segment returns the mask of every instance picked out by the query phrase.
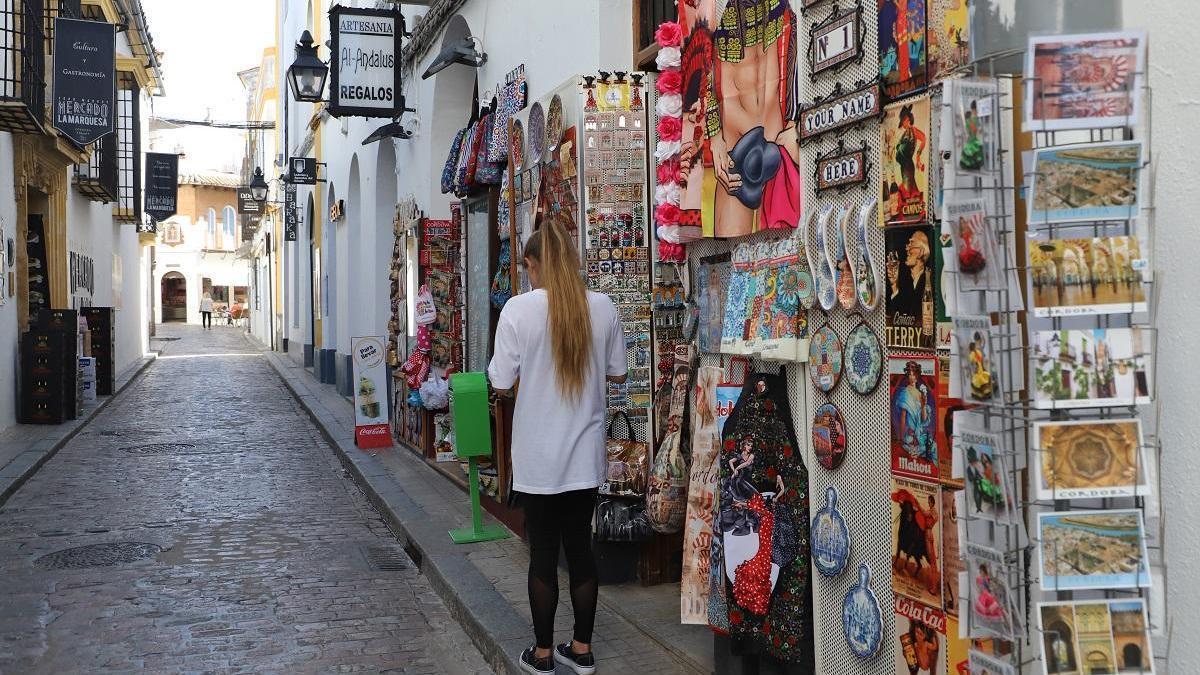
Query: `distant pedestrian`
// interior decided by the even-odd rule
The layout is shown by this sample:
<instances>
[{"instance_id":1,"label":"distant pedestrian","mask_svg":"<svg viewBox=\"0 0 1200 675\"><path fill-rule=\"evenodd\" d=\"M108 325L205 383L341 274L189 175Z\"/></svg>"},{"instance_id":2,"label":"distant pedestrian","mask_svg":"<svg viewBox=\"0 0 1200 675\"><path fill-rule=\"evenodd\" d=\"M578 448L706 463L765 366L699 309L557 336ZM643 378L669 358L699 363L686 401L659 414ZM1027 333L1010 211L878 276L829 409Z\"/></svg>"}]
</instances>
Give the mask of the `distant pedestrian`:
<instances>
[{"instance_id":1,"label":"distant pedestrian","mask_svg":"<svg viewBox=\"0 0 1200 675\"><path fill-rule=\"evenodd\" d=\"M200 310L202 317L202 326L206 329L211 329L212 321L212 314L214 306L213 299L209 293L205 293L200 303Z\"/></svg>"},{"instance_id":2,"label":"distant pedestrian","mask_svg":"<svg viewBox=\"0 0 1200 675\"><path fill-rule=\"evenodd\" d=\"M528 588L536 641L520 655L520 668L535 675L554 673L556 661L580 675L596 672L591 646L598 594L598 573L591 545L591 521L606 465L605 432L607 382L624 383L627 372L626 345L620 318L612 301L605 295L588 291L578 273L579 262L571 236L557 219L549 218L526 244L524 263L534 290L514 297L504 306L498 324L494 356L487 372L494 389L508 391L521 381L515 408L511 449L515 491L524 510L530 553ZM574 617L574 640L555 645L553 633L559 590L557 571L560 547L565 549Z\"/></svg>"}]
</instances>

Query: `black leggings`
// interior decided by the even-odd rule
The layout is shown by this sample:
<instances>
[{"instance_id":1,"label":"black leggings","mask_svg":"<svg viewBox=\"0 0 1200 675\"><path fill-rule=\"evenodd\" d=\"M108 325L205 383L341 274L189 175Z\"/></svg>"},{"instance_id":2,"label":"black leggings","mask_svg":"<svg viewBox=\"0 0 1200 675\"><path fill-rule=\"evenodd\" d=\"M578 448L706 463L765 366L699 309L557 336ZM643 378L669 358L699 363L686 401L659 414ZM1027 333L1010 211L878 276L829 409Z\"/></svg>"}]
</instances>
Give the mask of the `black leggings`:
<instances>
[{"instance_id":1,"label":"black leggings","mask_svg":"<svg viewBox=\"0 0 1200 675\"><path fill-rule=\"evenodd\" d=\"M528 577L528 589L537 647L547 649L553 646L554 619L559 597L558 566L560 545L565 551L569 573L570 591L574 613L574 639L585 644L591 643L598 597L597 569L591 546L591 522L598 490L589 489L549 495L522 494L520 500L524 508L526 532L530 548L530 563Z\"/></svg>"},{"instance_id":2,"label":"black leggings","mask_svg":"<svg viewBox=\"0 0 1200 675\"><path fill-rule=\"evenodd\" d=\"M210 311L206 312L202 310L202 326L206 328L211 328L212 320L212 312Z\"/></svg>"}]
</instances>

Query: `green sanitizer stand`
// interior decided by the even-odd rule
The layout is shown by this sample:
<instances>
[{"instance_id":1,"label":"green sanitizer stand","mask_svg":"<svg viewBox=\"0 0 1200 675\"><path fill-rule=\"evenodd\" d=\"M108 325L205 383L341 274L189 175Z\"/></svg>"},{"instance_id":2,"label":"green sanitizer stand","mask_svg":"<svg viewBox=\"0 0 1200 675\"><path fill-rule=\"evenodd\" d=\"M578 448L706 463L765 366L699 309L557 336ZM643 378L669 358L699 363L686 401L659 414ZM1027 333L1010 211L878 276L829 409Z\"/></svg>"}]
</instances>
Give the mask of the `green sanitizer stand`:
<instances>
[{"instance_id":1,"label":"green sanitizer stand","mask_svg":"<svg viewBox=\"0 0 1200 675\"><path fill-rule=\"evenodd\" d=\"M457 544L475 543L503 539L510 535L502 525L484 525L481 507L478 462L480 457L490 457L492 453L491 424L487 379L485 373L463 373L451 375L450 382L454 437L456 454L461 458L469 459L469 485L472 519L471 526L449 531L452 541Z\"/></svg>"}]
</instances>

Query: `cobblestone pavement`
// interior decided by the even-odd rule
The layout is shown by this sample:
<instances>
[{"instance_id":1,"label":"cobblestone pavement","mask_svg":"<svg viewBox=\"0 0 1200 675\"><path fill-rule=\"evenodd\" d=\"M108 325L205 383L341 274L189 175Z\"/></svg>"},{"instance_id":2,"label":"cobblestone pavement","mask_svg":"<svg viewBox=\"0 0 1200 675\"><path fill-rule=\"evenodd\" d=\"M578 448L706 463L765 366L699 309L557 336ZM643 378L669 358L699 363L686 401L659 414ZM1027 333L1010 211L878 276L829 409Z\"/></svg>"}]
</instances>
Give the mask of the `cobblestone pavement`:
<instances>
[{"instance_id":1,"label":"cobblestone pavement","mask_svg":"<svg viewBox=\"0 0 1200 675\"><path fill-rule=\"evenodd\" d=\"M0 673L129 672L309 672L490 673L476 649L343 470L317 429L239 329L220 327L210 332L180 325L159 330L182 339L165 343L164 356L35 475L0 510ZM124 545L42 557L68 548L119 543Z\"/></svg>"}]
</instances>

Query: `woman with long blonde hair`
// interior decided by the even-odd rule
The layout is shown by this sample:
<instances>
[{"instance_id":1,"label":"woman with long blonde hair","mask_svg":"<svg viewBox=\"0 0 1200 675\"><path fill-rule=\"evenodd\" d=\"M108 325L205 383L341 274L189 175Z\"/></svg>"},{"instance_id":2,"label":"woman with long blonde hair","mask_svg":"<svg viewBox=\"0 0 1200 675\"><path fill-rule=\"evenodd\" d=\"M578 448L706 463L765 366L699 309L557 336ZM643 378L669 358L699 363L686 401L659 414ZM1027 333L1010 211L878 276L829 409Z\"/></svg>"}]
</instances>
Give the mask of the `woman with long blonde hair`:
<instances>
[{"instance_id":1,"label":"woman with long blonde hair","mask_svg":"<svg viewBox=\"0 0 1200 675\"><path fill-rule=\"evenodd\" d=\"M579 675L595 673L591 644L598 590L596 565L591 548L591 523L597 492L605 473L605 430L607 382L624 383L627 372L626 346L618 311L609 297L585 289L575 242L559 220L549 217L526 243L522 265L527 268L533 291L512 297L501 312L489 374L492 386L503 393L521 384L514 411L511 448L514 488L525 511L525 525L530 548L528 586L536 643L521 654L521 669L534 674L554 673L556 660ZM557 568L560 545L566 552L575 622L573 641L553 646L553 627L558 598Z\"/></svg>"}]
</instances>

